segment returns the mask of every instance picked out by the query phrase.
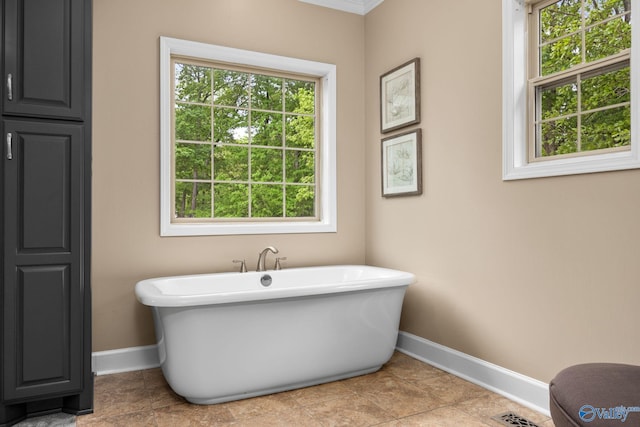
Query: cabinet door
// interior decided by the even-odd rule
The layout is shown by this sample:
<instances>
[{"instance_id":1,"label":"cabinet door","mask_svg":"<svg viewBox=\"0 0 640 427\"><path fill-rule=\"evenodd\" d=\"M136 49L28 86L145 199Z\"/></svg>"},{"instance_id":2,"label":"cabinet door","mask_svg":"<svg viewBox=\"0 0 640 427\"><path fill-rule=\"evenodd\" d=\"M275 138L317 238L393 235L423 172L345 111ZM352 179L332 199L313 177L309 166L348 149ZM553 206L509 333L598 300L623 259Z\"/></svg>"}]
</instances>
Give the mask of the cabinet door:
<instances>
[{"instance_id":1,"label":"cabinet door","mask_svg":"<svg viewBox=\"0 0 640 427\"><path fill-rule=\"evenodd\" d=\"M3 192L4 214L4 261L3 270L4 282L2 304L4 345L2 351L2 367L4 372L3 391L4 400L9 401L45 395L80 391L82 386L83 306L82 236L83 154L83 125L39 121L5 120L3 124L4 150Z\"/></svg>"},{"instance_id":2,"label":"cabinet door","mask_svg":"<svg viewBox=\"0 0 640 427\"><path fill-rule=\"evenodd\" d=\"M82 120L84 111L83 100L84 81L85 77L84 68L84 0L4 0L4 65L3 114L37 117L46 117Z\"/></svg>"}]
</instances>

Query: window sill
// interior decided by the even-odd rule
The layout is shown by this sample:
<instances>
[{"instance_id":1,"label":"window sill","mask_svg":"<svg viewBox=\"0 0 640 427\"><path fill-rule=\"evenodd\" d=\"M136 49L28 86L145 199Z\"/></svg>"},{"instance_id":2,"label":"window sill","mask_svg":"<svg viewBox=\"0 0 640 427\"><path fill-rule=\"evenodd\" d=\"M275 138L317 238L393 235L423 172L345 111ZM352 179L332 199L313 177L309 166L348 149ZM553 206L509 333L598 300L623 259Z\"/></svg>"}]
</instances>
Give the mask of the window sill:
<instances>
[{"instance_id":1,"label":"window sill","mask_svg":"<svg viewBox=\"0 0 640 427\"><path fill-rule=\"evenodd\" d=\"M248 235L271 234L324 233L332 233L338 231L334 221L320 222L321 221L307 222L302 221L300 222L278 223L261 222L225 223L213 224L209 223L197 224L175 224L177 223L163 224L161 232L161 236L193 236L216 235Z\"/></svg>"},{"instance_id":2,"label":"window sill","mask_svg":"<svg viewBox=\"0 0 640 427\"><path fill-rule=\"evenodd\" d=\"M503 173L503 180L514 180L558 176L623 170L640 168L640 161L637 154L627 151L626 152L612 153L574 158L568 158L516 165L512 162L505 162ZM507 146L504 151L508 151Z\"/></svg>"}]
</instances>

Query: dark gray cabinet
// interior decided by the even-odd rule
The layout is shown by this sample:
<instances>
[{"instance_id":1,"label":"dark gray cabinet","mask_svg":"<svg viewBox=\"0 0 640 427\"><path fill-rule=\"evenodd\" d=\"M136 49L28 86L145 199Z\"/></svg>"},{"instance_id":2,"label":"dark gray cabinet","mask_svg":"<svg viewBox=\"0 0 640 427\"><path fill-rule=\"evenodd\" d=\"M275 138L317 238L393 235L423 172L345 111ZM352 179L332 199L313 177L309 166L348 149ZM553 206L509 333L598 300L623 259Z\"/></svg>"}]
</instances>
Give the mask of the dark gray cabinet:
<instances>
[{"instance_id":1,"label":"dark gray cabinet","mask_svg":"<svg viewBox=\"0 0 640 427\"><path fill-rule=\"evenodd\" d=\"M91 369L90 219L91 171L91 0L3 0L1 9L3 73L1 122L2 136L1 186L2 282L0 289L1 314L0 319L0 426L11 425L30 415L60 410L76 414L91 413L93 406L93 377Z\"/></svg>"},{"instance_id":2,"label":"dark gray cabinet","mask_svg":"<svg viewBox=\"0 0 640 427\"><path fill-rule=\"evenodd\" d=\"M82 339L82 256L78 249L82 247L82 208L82 164L74 159L82 158L83 128L79 125L9 120L3 122L4 131L13 141L13 158L5 163L4 179L5 185L4 233L5 257L3 312L6 321L4 342L12 344L5 347L3 362L4 375L3 396L7 401L58 392L74 392L81 388L82 364L80 359Z\"/></svg>"},{"instance_id":3,"label":"dark gray cabinet","mask_svg":"<svg viewBox=\"0 0 640 427\"><path fill-rule=\"evenodd\" d=\"M85 73L83 51L85 27L90 24L83 20L83 0L3 0L4 8L4 33L6 49L3 51L6 94L3 99L3 114L13 114L36 117L46 117L81 120L85 117L84 99Z\"/></svg>"}]
</instances>

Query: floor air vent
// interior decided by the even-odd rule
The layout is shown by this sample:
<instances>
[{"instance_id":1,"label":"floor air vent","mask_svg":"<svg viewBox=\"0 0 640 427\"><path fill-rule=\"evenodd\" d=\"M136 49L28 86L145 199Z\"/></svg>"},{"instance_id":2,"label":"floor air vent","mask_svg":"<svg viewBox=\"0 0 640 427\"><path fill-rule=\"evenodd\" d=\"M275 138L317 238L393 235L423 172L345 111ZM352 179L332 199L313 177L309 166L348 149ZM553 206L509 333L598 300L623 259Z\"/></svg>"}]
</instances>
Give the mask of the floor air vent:
<instances>
[{"instance_id":1,"label":"floor air vent","mask_svg":"<svg viewBox=\"0 0 640 427\"><path fill-rule=\"evenodd\" d=\"M512 412L508 412L503 414L497 415L491 418L509 427L513 426L522 427L539 427L538 425Z\"/></svg>"}]
</instances>

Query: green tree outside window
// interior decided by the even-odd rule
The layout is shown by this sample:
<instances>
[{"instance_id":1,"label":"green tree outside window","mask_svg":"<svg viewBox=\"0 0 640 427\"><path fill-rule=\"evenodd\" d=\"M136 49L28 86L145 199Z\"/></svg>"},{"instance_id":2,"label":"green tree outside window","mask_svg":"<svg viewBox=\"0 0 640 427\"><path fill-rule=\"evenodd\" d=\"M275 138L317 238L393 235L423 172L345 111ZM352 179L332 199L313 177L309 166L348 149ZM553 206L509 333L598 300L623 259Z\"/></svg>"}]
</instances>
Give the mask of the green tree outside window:
<instances>
[{"instance_id":1,"label":"green tree outside window","mask_svg":"<svg viewBox=\"0 0 640 427\"><path fill-rule=\"evenodd\" d=\"M175 80L174 127L174 171L175 217L180 218L307 218L316 216L316 180L318 154L316 140L316 81L267 75L178 61L174 63Z\"/></svg>"},{"instance_id":2,"label":"green tree outside window","mask_svg":"<svg viewBox=\"0 0 640 427\"><path fill-rule=\"evenodd\" d=\"M535 87L536 135L536 158L624 147L628 147L631 141L630 128L631 123L630 102L630 61L623 56L631 46L631 0L560 0L538 9L539 42L538 47L538 78L547 80Z\"/></svg>"}]
</instances>

